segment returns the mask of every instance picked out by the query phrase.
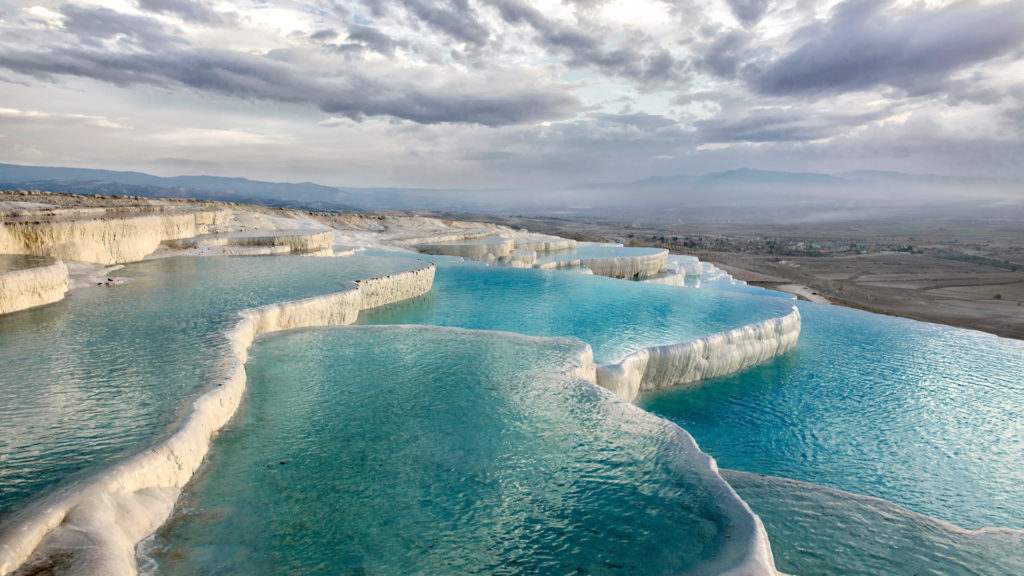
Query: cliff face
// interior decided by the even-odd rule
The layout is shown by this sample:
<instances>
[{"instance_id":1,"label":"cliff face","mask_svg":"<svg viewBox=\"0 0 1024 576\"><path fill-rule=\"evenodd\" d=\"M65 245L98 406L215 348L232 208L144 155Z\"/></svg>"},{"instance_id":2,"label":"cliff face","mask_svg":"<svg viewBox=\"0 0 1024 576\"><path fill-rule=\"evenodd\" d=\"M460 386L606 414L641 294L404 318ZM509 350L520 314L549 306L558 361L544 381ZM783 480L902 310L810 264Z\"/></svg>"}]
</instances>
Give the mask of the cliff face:
<instances>
[{"instance_id":1,"label":"cliff face","mask_svg":"<svg viewBox=\"0 0 1024 576\"><path fill-rule=\"evenodd\" d=\"M483 239L466 241L423 243L417 245L418 250L427 253L461 257L466 259L482 261L488 258L500 258L510 255L514 248L514 239L496 236Z\"/></svg>"},{"instance_id":2,"label":"cliff face","mask_svg":"<svg viewBox=\"0 0 1024 576\"><path fill-rule=\"evenodd\" d=\"M597 383L630 402L642 392L667 388L677 385L729 374L781 355L794 347L799 336L802 321L799 312L795 307L790 314L685 343L645 348L631 354L618 363L597 366Z\"/></svg>"},{"instance_id":3,"label":"cliff face","mask_svg":"<svg viewBox=\"0 0 1024 576\"><path fill-rule=\"evenodd\" d=\"M433 265L416 270L388 276L356 281L360 297L360 311L412 298L424 294L430 290L433 283L436 269Z\"/></svg>"},{"instance_id":4,"label":"cliff face","mask_svg":"<svg viewBox=\"0 0 1024 576\"><path fill-rule=\"evenodd\" d=\"M67 266L59 259L54 263L38 267L8 271L0 273L0 315L54 302L63 299L69 285Z\"/></svg>"},{"instance_id":5,"label":"cliff face","mask_svg":"<svg viewBox=\"0 0 1024 576\"><path fill-rule=\"evenodd\" d=\"M669 252L666 250L658 253L640 256L634 256L603 258L589 258L549 262L536 266L542 269L558 269L584 267L589 269L596 275L618 278L641 278L655 275L665 268Z\"/></svg>"},{"instance_id":6,"label":"cliff face","mask_svg":"<svg viewBox=\"0 0 1024 576\"><path fill-rule=\"evenodd\" d=\"M154 252L162 241L193 237L197 232L197 217L195 212L180 212L77 220L25 221L6 222L1 225L5 233L0 233L0 253L45 256L108 265L137 261Z\"/></svg>"}]
</instances>

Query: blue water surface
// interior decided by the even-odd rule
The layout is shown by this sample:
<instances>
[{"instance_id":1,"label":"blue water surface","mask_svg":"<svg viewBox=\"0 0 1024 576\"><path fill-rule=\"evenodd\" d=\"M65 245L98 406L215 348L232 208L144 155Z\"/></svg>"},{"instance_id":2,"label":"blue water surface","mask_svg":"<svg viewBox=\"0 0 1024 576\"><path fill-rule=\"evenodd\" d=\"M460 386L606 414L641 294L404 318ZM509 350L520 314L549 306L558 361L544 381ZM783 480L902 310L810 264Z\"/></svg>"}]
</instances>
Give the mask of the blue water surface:
<instances>
[{"instance_id":1,"label":"blue water surface","mask_svg":"<svg viewBox=\"0 0 1024 576\"><path fill-rule=\"evenodd\" d=\"M590 344L598 363L613 362L644 347L682 342L790 313L793 301L747 294L688 289L548 270L493 268L473 263L440 262L431 294L414 300L361 313L359 322L365 324L424 324L507 331L536 336L572 336Z\"/></svg>"},{"instance_id":2,"label":"blue water surface","mask_svg":"<svg viewBox=\"0 0 1024 576\"><path fill-rule=\"evenodd\" d=\"M86 288L69 292L65 301L0 316L0 463L0 515L52 486L110 465L111 461L155 441L174 427L190 399L210 385L228 351L222 332L237 320L236 310L337 291L352 285L352 280L416 268L415 260L361 256L334 258L270 256L266 257L174 257L131 264L115 274L132 280L124 285Z\"/></svg>"},{"instance_id":3,"label":"blue water surface","mask_svg":"<svg viewBox=\"0 0 1024 576\"><path fill-rule=\"evenodd\" d=\"M248 367L250 393L241 414L218 436L205 471L191 484L182 501L182 510L146 550L165 574L512 574L682 574L700 566L720 574L734 546L745 547L741 531L729 524L720 481L709 476L682 430L615 398L591 383L552 374L578 356L584 345L573 340L540 340L507 334L422 327L361 327L302 330L259 339Z\"/></svg>"},{"instance_id":4,"label":"blue water surface","mask_svg":"<svg viewBox=\"0 0 1024 576\"><path fill-rule=\"evenodd\" d=\"M641 399L640 406L680 424L724 467L796 479L884 499L921 513L966 527L999 526L1024 529L1024 342L956 328L879 315L836 306L801 302L802 330L797 348L780 358L734 375L703 381L699 386L652 394Z\"/></svg>"}]
</instances>

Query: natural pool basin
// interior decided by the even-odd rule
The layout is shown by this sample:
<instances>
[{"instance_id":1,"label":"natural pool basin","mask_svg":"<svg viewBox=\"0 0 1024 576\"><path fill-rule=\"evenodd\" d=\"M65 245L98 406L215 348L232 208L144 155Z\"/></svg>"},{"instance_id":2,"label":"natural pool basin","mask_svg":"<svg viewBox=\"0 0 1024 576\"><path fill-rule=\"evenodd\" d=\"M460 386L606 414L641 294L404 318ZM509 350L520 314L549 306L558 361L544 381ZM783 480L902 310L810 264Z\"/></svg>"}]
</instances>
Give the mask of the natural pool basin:
<instances>
[{"instance_id":1,"label":"natural pool basin","mask_svg":"<svg viewBox=\"0 0 1024 576\"><path fill-rule=\"evenodd\" d=\"M223 332L237 320L237 310L340 290L357 279L415 268L415 260L360 256L348 258L252 257L169 258L132 264L117 273L133 281L117 286L71 291L63 302L0 316L0 500L0 515L52 487L106 466L169 433L191 398L210 386L228 352Z\"/></svg>"},{"instance_id":2,"label":"natural pool basin","mask_svg":"<svg viewBox=\"0 0 1024 576\"><path fill-rule=\"evenodd\" d=\"M649 284L548 270L492 268L470 263L439 262L433 289L430 294L408 302L361 313L359 322L363 324L423 324L506 331L535 336L571 336L590 344L597 363L614 362L641 348L683 342L789 313L792 308L792 300L726 292L682 289L678 287Z\"/></svg>"},{"instance_id":3,"label":"natural pool basin","mask_svg":"<svg viewBox=\"0 0 1024 576\"><path fill-rule=\"evenodd\" d=\"M902 576L908 574L923 576L1002 576L1024 573L1024 531L995 528L971 531L928 517L917 514L886 501L786 479L723 469L723 476L762 519L770 538L777 568L785 574L825 576Z\"/></svg>"},{"instance_id":4,"label":"natural pool basin","mask_svg":"<svg viewBox=\"0 0 1024 576\"><path fill-rule=\"evenodd\" d=\"M841 307L800 302L803 326L798 346L783 357L744 372L703 382L700 388L660 392L643 398L639 405L686 428L723 467L790 478L888 500L917 512L969 528L996 526L1024 529L1024 467L1024 342L956 328L866 313Z\"/></svg>"},{"instance_id":5,"label":"natural pool basin","mask_svg":"<svg viewBox=\"0 0 1024 576\"><path fill-rule=\"evenodd\" d=\"M644 574L719 573L743 559L751 543L749 517L681 429L621 401L592 383L556 375L586 348L571 339L535 339L509 334L420 327L352 327L298 331L259 340L249 363L250 398L241 415L217 438L208 467L184 495L183 511L148 547L164 574L358 573L363 574Z\"/></svg>"}]
</instances>

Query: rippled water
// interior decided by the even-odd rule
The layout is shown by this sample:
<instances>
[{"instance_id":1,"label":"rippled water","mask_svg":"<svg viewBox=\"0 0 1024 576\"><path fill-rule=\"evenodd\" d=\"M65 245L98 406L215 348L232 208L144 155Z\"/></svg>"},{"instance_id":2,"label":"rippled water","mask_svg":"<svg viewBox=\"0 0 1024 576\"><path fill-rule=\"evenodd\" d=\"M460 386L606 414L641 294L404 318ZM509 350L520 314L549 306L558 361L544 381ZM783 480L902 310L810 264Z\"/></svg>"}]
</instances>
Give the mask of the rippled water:
<instances>
[{"instance_id":1,"label":"rippled water","mask_svg":"<svg viewBox=\"0 0 1024 576\"><path fill-rule=\"evenodd\" d=\"M643 347L681 342L790 313L793 301L736 293L682 289L678 287L631 282L608 278L532 269L490 268L475 264L440 263L431 293L419 299L361 313L360 324L428 324L476 329L501 330L536 336L572 336L591 344L598 363L613 362Z\"/></svg>"},{"instance_id":2,"label":"rippled water","mask_svg":"<svg viewBox=\"0 0 1024 576\"><path fill-rule=\"evenodd\" d=\"M786 574L809 576L1003 576L1024 574L1024 531L997 529L970 531L914 513L885 501L779 478L726 470L722 474L762 519L771 541L777 568Z\"/></svg>"},{"instance_id":3,"label":"rippled water","mask_svg":"<svg viewBox=\"0 0 1024 576\"><path fill-rule=\"evenodd\" d=\"M691 472L683 445L640 413L610 408L591 388L535 372L558 363L574 345L548 345L497 335L461 339L449 331L387 338L382 327L302 332L261 341L250 374L253 393L232 430L223 433L187 504L195 509L175 519L160 545L160 564L173 574L303 572L448 573L658 573L680 571L712 553L721 541L721 520ZM803 330L797 348L780 359L738 374L643 398L642 405L688 429L724 467L787 477L881 498L963 526L1024 526L1024 341L802 302ZM408 258L369 254L345 259L280 257L172 259L135 264L118 273L135 279L127 285L74 291L60 303L0 317L0 515L61 482L89 473L167 433L190 399L206 387L224 355L221 334L241 308L335 291L353 279L410 269ZM433 291L420 298L360 314L360 322L428 324L511 331L540 336L575 336L593 346L597 362L612 362L641 347L683 341L787 313L794 302L782 295L705 274L701 289L685 289L549 271L496 269L429 256L440 263ZM801 484L730 472L729 477L765 521L780 568L795 574L1024 574L1024 549L1015 533L972 534L875 501Z\"/></svg>"},{"instance_id":4,"label":"rippled water","mask_svg":"<svg viewBox=\"0 0 1024 576\"><path fill-rule=\"evenodd\" d=\"M585 382L541 373L555 369L580 351L582 344L570 340L540 341L511 335L418 327L352 327L294 332L259 340L249 365L250 394L243 412L218 438L209 465L183 498L184 512L157 536L150 549L164 574L678 574L726 553L722 547L730 544L717 490L696 463L681 431Z\"/></svg>"},{"instance_id":5,"label":"rippled water","mask_svg":"<svg viewBox=\"0 0 1024 576\"><path fill-rule=\"evenodd\" d=\"M640 400L643 407L676 422L693 434L702 448L716 458L721 466L801 480L887 500L924 514L970 528L989 526L1024 527L1024 343L978 332L872 314L840 307L800 302L803 328L797 348L772 362L734 375L703 382L700 387L654 394Z\"/></svg>"},{"instance_id":6,"label":"rippled water","mask_svg":"<svg viewBox=\"0 0 1024 576\"><path fill-rule=\"evenodd\" d=\"M132 278L128 284L71 291L65 301L0 317L0 515L28 497L69 478L92 471L160 436L175 422L188 400L209 385L225 352L222 331L235 320L235 310L340 290L354 279L410 269L412 261L358 256L347 258L301 258L295 256L244 258L169 258L133 264L116 274Z\"/></svg>"}]
</instances>

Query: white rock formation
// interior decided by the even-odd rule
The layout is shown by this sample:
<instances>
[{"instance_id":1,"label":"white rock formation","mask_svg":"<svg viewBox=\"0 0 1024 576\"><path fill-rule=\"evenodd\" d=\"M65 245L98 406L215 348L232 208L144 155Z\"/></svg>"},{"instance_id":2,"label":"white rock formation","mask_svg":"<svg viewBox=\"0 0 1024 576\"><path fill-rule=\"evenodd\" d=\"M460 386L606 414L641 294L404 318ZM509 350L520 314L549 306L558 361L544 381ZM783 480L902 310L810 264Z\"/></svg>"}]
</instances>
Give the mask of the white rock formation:
<instances>
[{"instance_id":1,"label":"white rock formation","mask_svg":"<svg viewBox=\"0 0 1024 576\"><path fill-rule=\"evenodd\" d=\"M618 363L597 366L597 383L628 401L633 401L641 392L661 389L736 372L784 353L795 346L800 332L801 318L798 310L795 306L791 313L783 317L771 319L685 343L645 348L627 356Z\"/></svg>"},{"instance_id":2,"label":"white rock formation","mask_svg":"<svg viewBox=\"0 0 1024 576\"><path fill-rule=\"evenodd\" d=\"M485 261L510 256L514 249L514 239L501 236L490 236L483 238L463 241L418 243L415 247L421 252L451 256L456 256L471 260Z\"/></svg>"},{"instance_id":3,"label":"white rock formation","mask_svg":"<svg viewBox=\"0 0 1024 576\"><path fill-rule=\"evenodd\" d=\"M511 267L524 268L531 268L535 265L537 258L537 251L530 249L523 249L517 248L508 256L507 256L501 264Z\"/></svg>"},{"instance_id":4,"label":"white rock formation","mask_svg":"<svg viewBox=\"0 0 1024 576\"><path fill-rule=\"evenodd\" d=\"M657 274L665 268L668 255L667 249L656 253L639 256L628 256L608 258L591 258L567 260L548 262L537 265L537 268L546 269L559 269L583 267L591 270L592 274L617 278L641 278Z\"/></svg>"},{"instance_id":5,"label":"white rock formation","mask_svg":"<svg viewBox=\"0 0 1024 576\"><path fill-rule=\"evenodd\" d=\"M271 255L278 255L291 253L290 247L285 245L279 246L225 246L222 250L223 255L236 256L248 256Z\"/></svg>"},{"instance_id":6,"label":"white rock formation","mask_svg":"<svg viewBox=\"0 0 1024 576\"><path fill-rule=\"evenodd\" d=\"M575 249L578 246L575 240L540 234L519 231L514 233L515 250L531 250L535 252L544 252L559 251Z\"/></svg>"},{"instance_id":7,"label":"white rock formation","mask_svg":"<svg viewBox=\"0 0 1024 576\"><path fill-rule=\"evenodd\" d=\"M232 356L224 375L214 388L195 400L190 416L171 437L100 474L28 506L9 519L0 533L0 575L7 575L26 563L35 564L59 556L69 561L67 573L85 576L114 576L135 574L135 545L158 528L170 514L180 491L202 462L216 433L234 414L241 402L246 382L245 364L250 346L259 334L302 327L349 324L355 320L360 310L421 295L431 289L435 268L430 264L412 271L364 281L368 302L364 305L360 285L337 293L241 311L239 323L227 334L231 346Z\"/></svg>"},{"instance_id":8,"label":"white rock formation","mask_svg":"<svg viewBox=\"0 0 1024 576\"><path fill-rule=\"evenodd\" d=\"M286 246L294 253L309 253L332 249L334 240L334 230L298 231L287 233L265 234L229 238L227 244L233 246L265 247L270 246Z\"/></svg>"},{"instance_id":9,"label":"white rock formation","mask_svg":"<svg viewBox=\"0 0 1024 576\"><path fill-rule=\"evenodd\" d=\"M667 269L659 273L649 277L643 281L647 283L669 285L682 287L685 286L686 273L678 270Z\"/></svg>"},{"instance_id":10,"label":"white rock formation","mask_svg":"<svg viewBox=\"0 0 1024 576\"><path fill-rule=\"evenodd\" d=\"M416 270L392 275L356 281L360 296L359 310L365 310L408 299L428 292L433 284L435 269L433 265Z\"/></svg>"},{"instance_id":11,"label":"white rock formation","mask_svg":"<svg viewBox=\"0 0 1024 576\"><path fill-rule=\"evenodd\" d=\"M59 301L63 299L69 287L69 274L67 266L59 259L51 264L37 267L0 272L0 314L4 314Z\"/></svg>"},{"instance_id":12,"label":"white rock formation","mask_svg":"<svg viewBox=\"0 0 1024 576\"><path fill-rule=\"evenodd\" d=\"M11 221L0 224L4 232L0 234L0 253L47 256L107 265L140 260L155 251L163 241L195 236L197 232L197 211L183 212L167 212L134 216L42 221Z\"/></svg>"}]
</instances>

